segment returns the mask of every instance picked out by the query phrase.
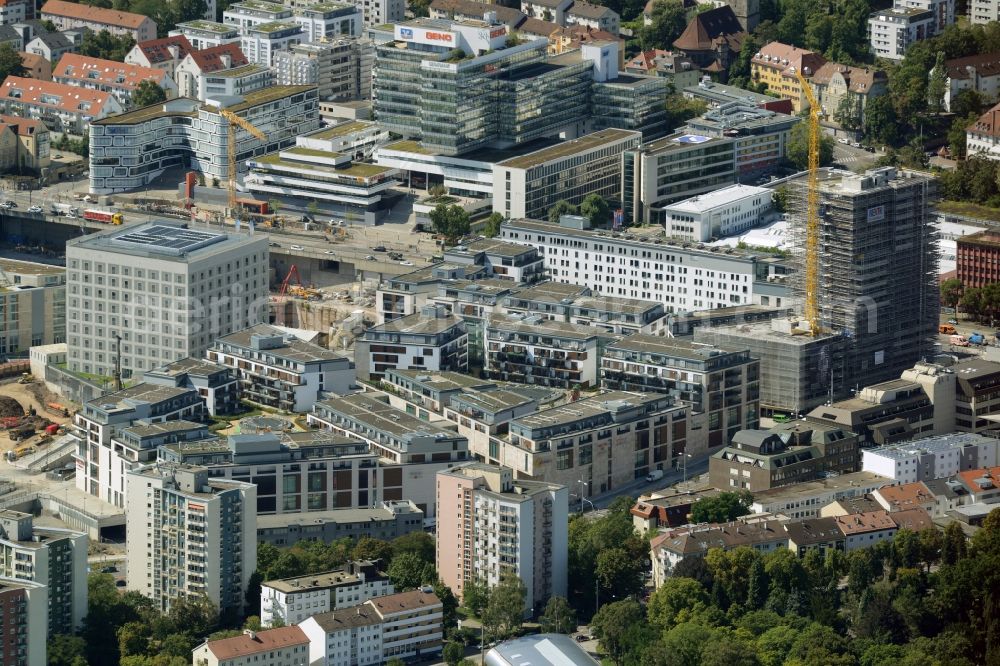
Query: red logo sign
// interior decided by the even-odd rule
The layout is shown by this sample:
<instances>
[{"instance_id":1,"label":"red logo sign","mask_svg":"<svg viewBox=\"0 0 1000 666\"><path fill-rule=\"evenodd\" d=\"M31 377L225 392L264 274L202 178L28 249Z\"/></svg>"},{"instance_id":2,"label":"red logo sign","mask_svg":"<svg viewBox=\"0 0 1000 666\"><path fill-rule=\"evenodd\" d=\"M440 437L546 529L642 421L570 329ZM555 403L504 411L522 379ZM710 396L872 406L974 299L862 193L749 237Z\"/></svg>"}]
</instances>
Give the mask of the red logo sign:
<instances>
[{"instance_id":1,"label":"red logo sign","mask_svg":"<svg viewBox=\"0 0 1000 666\"><path fill-rule=\"evenodd\" d=\"M433 41L437 41L452 42L453 37L450 33L426 32L425 34L427 39Z\"/></svg>"},{"instance_id":2,"label":"red logo sign","mask_svg":"<svg viewBox=\"0 0 1000 666\"><path fill-rule=\"evenodd\" d=\"M490 33L490 40L506 34L506 29L502 27L493 29Z\"/></svg>"}]
</instances>

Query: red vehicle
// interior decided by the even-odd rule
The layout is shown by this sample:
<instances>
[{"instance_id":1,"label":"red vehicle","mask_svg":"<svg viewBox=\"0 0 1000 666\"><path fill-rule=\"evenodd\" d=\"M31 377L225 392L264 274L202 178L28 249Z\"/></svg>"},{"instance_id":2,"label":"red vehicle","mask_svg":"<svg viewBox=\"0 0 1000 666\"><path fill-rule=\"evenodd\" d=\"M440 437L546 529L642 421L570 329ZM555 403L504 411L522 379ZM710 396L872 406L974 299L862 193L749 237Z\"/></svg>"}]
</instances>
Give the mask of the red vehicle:
<instances>
[{"instance_id":1,"label":"red vehicle","mask_svg":"<svg viewBox=\"0 0 1000 666\"><path fill-rule=\"evenodd\" d=\"M99 222L104 224L121 225L123 221L123 217L121 213L94 209L88 209L83 212L83 218L88 221Z\"/></svg>"}]
</instances>

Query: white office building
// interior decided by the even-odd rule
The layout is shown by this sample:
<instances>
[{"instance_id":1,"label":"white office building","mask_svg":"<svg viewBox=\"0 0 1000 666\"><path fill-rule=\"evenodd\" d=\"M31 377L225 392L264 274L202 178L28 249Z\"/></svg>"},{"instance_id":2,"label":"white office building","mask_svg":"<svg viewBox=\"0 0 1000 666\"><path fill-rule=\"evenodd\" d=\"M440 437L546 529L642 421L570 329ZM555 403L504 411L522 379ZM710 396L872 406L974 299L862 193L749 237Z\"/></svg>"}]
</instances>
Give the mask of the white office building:
<instances>
[{"instance_id":1,"label":"white office building","mask_svg":"<svg viewBox=\"0 0 1000 666\"><path fill-rule=\"evenodd\" d=\"M264 582L261 586L261 622L263 627L272 627L277 620L287 625L299 624L311 616L362 604L369 599L394 593L394 587L385 574L378 570L379 562L350 562L343 568L329 572Z\"/></svg>"},{"instance_id":2,"label":"white office building","mask_svg":"<svg viewBox=\"0 0 1000 666\"><path fill-rule=\"evenodd\" d=\"M767 221L772 207L772 191L766 188L737 184L701 195L695 196L664 207L665 221L665 232L668 237L677 238L699 242L740 234Z\"/></svg>"},{"instance_id":3,"label":"white office building","mask_svg":"<svg viewBox=\"0 0 1000 666\"><path fill-rule=\"evenodd\" d=\"M241 39L241 48L249 61L253 63L268 67L272 66L274 54L281 51L287 51L292 47L306 41L301 25L292 21L277 21L257 25L253 27L247 28Z\"/></svg>"},{"instance_id":4,"label":"white office building","mask_svg":"<svg viewBox=\"0 0 1000 666\"><path fill-rule=\"evenodd\" d=\"M126 518L127 588L153 599L160 612L168 612L173 602L183 597L204 595L221 610L242 610L250 577L256 567L256 486L250 483L210 479L207 468L161 464L129 472L127 485Z\"/></svg>"},{"instance_id":5,"label":"white office building","mask_svg":"<svg viewBox=\"0 0 1000 666\"><path fill-rule=\"evenodd\" d=\"M67 243L67 290L68 366L70 371L109 376L114 376L118 344L121 349L121 370L127 378L184 357L201 357L216 338L257 324L267 313L269 267L267 237L188 228L184 223L162 221L124 227L75 239Z\"/></svg>"},{"instance_id":6,"label":"white office building","mask_svg":"<svg viewBox=\"0 0 1000 666\"><path fill-rule=\"evenodd\" d=\"M1000 442L996 438L970 433L956 433L947 435L904 442L895 445L862 450L862 471L875 473L902 483L948 478L962 471L993 467L997 465Z\"/></svg>"},{"instance_id":7,"label":"white office building","mask_svg":"<svg viewBox=\"0 0 1000 666\"><path fill-rule=\"evenodd\" d=\"M778 279L785 269L779 261L733 249L699 248L688 243L667 241L661 229L650 235L638 229L622 234L582 229L530 220L514 220L502 225L501 236L504 240L536 247L545 259L545 266L552 281L588 287L593 293L611 297L624 297L660 302L668 312L676 313L755 304L780 306L788 305L789 289Z\"/></svg>"},{"instance_id":8,"label":"white office building","mask_svg":"<svg viewBox=\"0 0 1000 666\"><path fill-rule=\"evenodd\" d=\"M294 20L302 26L305 37L304 41L311 42L321 42L342 37L361 37L363 30L363 13L360 8L353 5L332 2L314 4L307 8L297 9L294 14Z\"/></svg>"},{"instance_id":9,"label":"white office building","mask_svg":"<svg viewBox=\"0 0 1000 666\"><path fill-rule=\"evenodd\" d=\"M938 35L948 26L953 24L955 19L955 0L895 0L891 8L876 11L871 14L868 21L870 44L874 56L895 60L901 60L910 44Z\"/></svg>"},{"instance_id":10,"label":"white office building","mask_svg":"<svg viewBox=\"0 0 1000 666\"><path fill-rule=\"evenodd\" d=\"M207 20L195 20L177 24L175 29L168 33L170 37L184 36L194 50L201 50L229 43L240 43L240 31L234 26Z\"/></svg>"}]
</instances>

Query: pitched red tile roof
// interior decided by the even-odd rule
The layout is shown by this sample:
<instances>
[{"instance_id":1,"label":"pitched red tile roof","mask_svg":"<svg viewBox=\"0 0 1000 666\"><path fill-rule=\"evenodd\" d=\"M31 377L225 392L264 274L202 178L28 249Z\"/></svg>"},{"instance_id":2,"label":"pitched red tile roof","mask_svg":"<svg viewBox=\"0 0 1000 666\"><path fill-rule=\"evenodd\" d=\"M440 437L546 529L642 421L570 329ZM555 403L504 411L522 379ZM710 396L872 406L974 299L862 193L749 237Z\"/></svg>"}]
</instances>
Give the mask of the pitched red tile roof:
<instances>
[{"instance_id":1,"label":"pitched red tile roof","mask_svg":"<svg viewBox=\"0 0 1000 666\"><path fill-rule=\"evenodd\" d=\"M884 500L885 504L889 505L891 511L907 509L920 506L925 503L934 501L935 496L923 482L918 481L894 486L888 486L878 489L875 493Z\"/></svg>"},{"instance_id":2,"label":"pitched red tile roof","mask_svg":"<svg viewBox=\"0 0 1000 666\"><path fill-rule=\"evenodd\" d=\"M240 636L208 642L207 647L218 660L222 661L295 646L309 644L309 639L299 627L293 626L259 631L251 634L245 633Z\"/></svg>"},{"instance_id":3,"label":"pitched red tile roof","mask_svg":"<svg viewBox=\"0 0 1000 666\"><path fill-rule=\"evenodd\" d=\"M170 46L177 46L179 53L179 60L184 58L189 53L194 50L192 46L186 37L182 35L177 35L138 43L137 46L143 53L151 64L154 64L167 61L172 59L172 55L169 49Z\"/></svg>"},{"instance_id":4,"label":"pitched red tile roof","mask_svg":"<svg viewBox=\"0 0 1000 666\"><path fill-rule=\"evenodd\" d=\"M850 91L862 95L867 95L878 82L885 83L888 77L884 71L866 67L853 67L833 62L827 62L814 71L812 82L819 84L828 84L836 72L843 76Z\"/></svg>"},{"instance_id":5,"label":"pitched red tile roof","mask_svg":"<svg viewBox=\"0 0 1000 666\"><path fill-rule=\"evenodd\" d=\"M61 0L48 0L41 10L42 19L47 15L58 16L86 21L135 29L139 28L148 17L138 14L110 9L99 8Z\"/></svg>"},{"instance_id":6,"label":"pitched red tile roof","mask_svg":"<svg viewBox=\"0 0 1000 666\"><path fill-rule=\"evenodd\" d=\"M191 52L188 54L203 73L214 72L231 68L244 66L250 63L237 43L228 43L221 45ZM227 65L222 58L227 54L231 62Z\"/></svg>"},{"instance_id":7,"label":"pitched red tile roof","mask_svg":"<svg viewBox=\"0 0 1000 666\"><path fill-rule=\"evenodd\" d=\"M908 510L893 512L889 514L890 517L900 529L907 529L916 532L933 527L933 522L927 511L922 508L913 508Z\"/></svg>"},{"instance_id":8,"label":"pitched red tile roof","mask_svg":"<svg viewBox=\"0 0 1000 666\"><path fill-rule=\"evenodd\" d=\"M971 74L968 68L973 68L978 76L991 76L1000 75L1000 51L984 54L976 55L948 60L945 63L948 77L954 79L968 79Z\"/></svg>"},{"instance_id":9,"label":"pitched red tile roof","mask_svg":"<svg viewBox=\"0 0 1000 666\"><path fill-rule=\"evenodd\" d=\"M896 529L897 525L885 510L881 510L835 517L838 526L845 535L865 533Z\"/></svg>"},{"instance_id":10,"label":"pitched red tile roof","mask_svg":"<svg viewBox=\"0 0 1000 666\"><path fill-rule=\"evenodd\" d=\"M41 131L47 131L47 128L42 121L34 119L29 119L11 115L0 114L0 122L9 125L16 125L18 135L25 136L35 134Z\"/></svg>"},{"instance_id":11,"label":"pitched red tile roof","mask_svg":"<svg viewBox=\"0 0 1000 666\"><path fill-rule=\"evenodd\" d=\"M750 61L758 66L781 69L783 75L790 76L795 76L795 72L807 68L813 73L817 72L827 61L819 54L801 48L775 41L765 45Z\"/></svg>"},{"instance_id":12,"label":"pitched red tile roof","mask_svg":"<svg viewBox=\"0 0 1000 666\"><path fill-rule=\"evenodd\" d=\"M52 73L54 79L66 79L96 82L106 86L134 90L143 80L151 80L161 85L167 73L162 70L70 53L62 57Z\"/></svg>"},{"instance_id":13,"label":"pitched red tile roof","mask_svg":"<svg viewBox=\"0 0 1000 666\"><path fill-rule=\"evenodd\" d=\"M106 106L111 97L109 93L59 83L12 76L8 76L0 87L0 100L12 99L37 106L51 108L73 113L82 113L96 117ZM47 94L58 100L53 102L47 101L43 102L41 98ZM19 98L11 95L15 90L20 92ZM81 108L81 105L89 105L89 108Z\"/></svg>"},{"instance_id":14,"label":"pitched red tile roof","mask_svg":"<svg viewBox=\"0 0 1000 666\"><path fill-rule=\"evenodd\" d=\"M383 619L387 614L394 614L402 612L415 610L441 604L439 598L432 592L425 592L420 589L373 598L367 602L373 606Z\"/></svg>"},{"instance_id":15,"label":"pitched red tile roof","mask_svg":"<svg viewBox=\"0 0 1000 666\"><path fill-rule=\"evenodd\" d=\"M1000 136L1000 103L991 108L977 119L975 122L966 128L968 132L972 132L993 137Z\"/></svg>"}]
</instances>

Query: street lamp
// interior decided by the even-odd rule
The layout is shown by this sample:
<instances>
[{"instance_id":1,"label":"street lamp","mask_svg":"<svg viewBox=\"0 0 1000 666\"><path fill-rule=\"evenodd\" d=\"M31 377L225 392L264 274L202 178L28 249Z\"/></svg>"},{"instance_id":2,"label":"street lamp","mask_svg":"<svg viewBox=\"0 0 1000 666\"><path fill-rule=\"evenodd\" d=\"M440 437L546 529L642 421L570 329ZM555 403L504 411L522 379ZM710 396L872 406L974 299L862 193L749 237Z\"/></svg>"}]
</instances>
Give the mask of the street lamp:
<instances>
[{"instance_id":1,"label":"street lamp","mask_svg":"<svg viewBox=\"0 0 1000 666\"><path fill-rule=\"evenodd\" d=\"M687 486L686 485L687 475L687 460L691 458L693 455L685 453L683 460L684 465L683 466L683 485Z\"/></svg>"}]
</instances>

